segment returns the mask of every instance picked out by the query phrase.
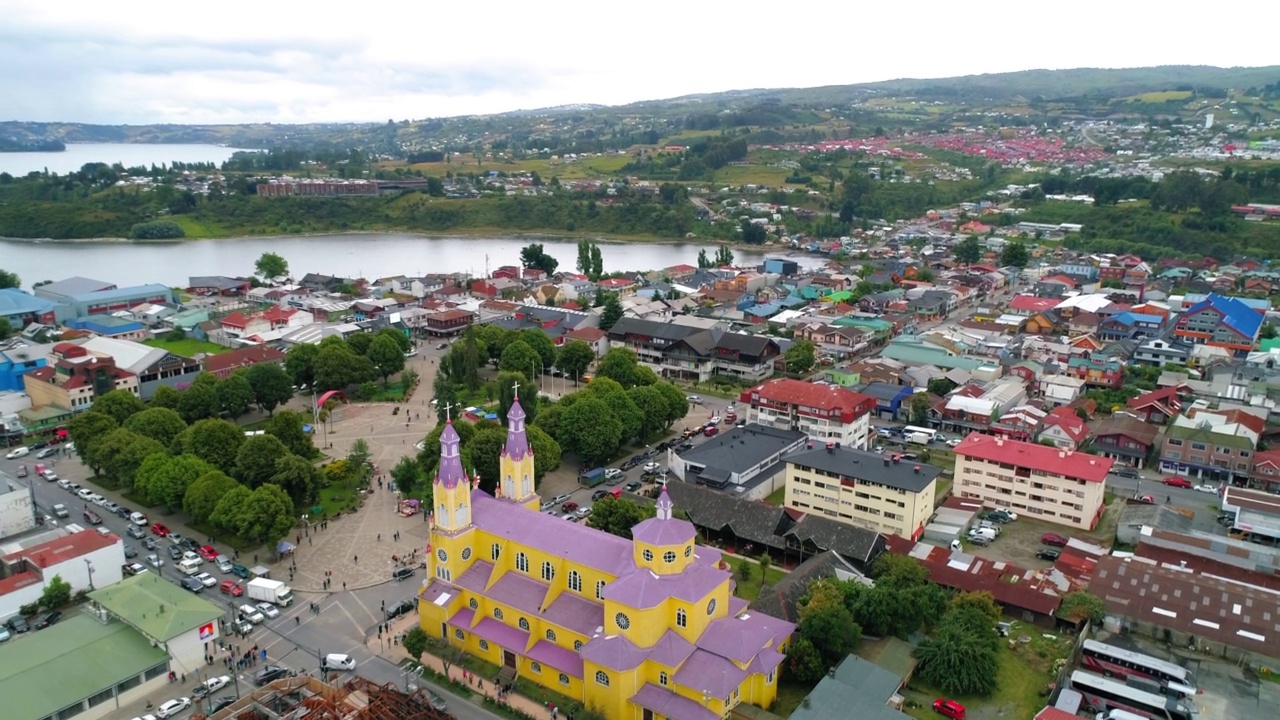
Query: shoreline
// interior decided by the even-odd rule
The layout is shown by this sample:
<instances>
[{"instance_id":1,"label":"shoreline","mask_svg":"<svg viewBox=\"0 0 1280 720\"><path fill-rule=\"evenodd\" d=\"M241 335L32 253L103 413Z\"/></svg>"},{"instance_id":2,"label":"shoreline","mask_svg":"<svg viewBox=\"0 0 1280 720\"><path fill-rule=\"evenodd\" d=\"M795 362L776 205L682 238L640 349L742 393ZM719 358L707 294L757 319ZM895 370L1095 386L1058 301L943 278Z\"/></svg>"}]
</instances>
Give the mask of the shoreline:
<instances>
[{"instance_id":1,"label":"shoreline","mask_svg":"<svg viewBox=\"0 0 1280 720\"><path fill-rule=\"evenodd\" d=\"M773 245L750 246L744 243L710 238L668 238L646 235L602 235L593 233L536 231L515 231L498 228L483 227L479 228L465 228L446 231L431 231L400 229L360 230L342 230L287 234L245 235L217 235L160 240L139 240L107 237L89 238L25 238L0 236L0 241L36 244L136 244L140 245L179 244L209 240L273 240L329 236L350 237L395 234L425 238L468 238L483 237L487 239L511 238L536 240L541 239L572 241L586 239L605 244L647 244L662 245L701 244L767 248L779 246Z\"/></svg>"}]
</instances>

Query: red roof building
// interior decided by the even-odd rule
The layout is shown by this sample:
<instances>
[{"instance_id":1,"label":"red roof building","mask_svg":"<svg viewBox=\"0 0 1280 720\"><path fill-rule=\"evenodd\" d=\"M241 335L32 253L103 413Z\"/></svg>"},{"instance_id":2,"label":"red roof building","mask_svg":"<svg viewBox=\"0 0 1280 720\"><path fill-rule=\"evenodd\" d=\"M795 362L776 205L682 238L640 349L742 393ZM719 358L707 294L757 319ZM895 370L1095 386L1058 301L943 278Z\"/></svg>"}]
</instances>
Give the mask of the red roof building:
<instances>
[{"instance_id":1,"label":"red roof building","mask_svg":"<svg viewBox=\"0 0 1280 720\"><path fill-rule=\"evenodd\" d=\"M821 385L799 380L783 378L769 381L743 392L740 397L741 402L750 407L750 421L769 426L806 432L812 440L833 442L858 449L867 449L870 432L870 417L877 408L877 398L832 385Z\"/></svg>"},{"instance_id":2,"label":"red roof building","mask_svg":"<svg viewBox=\"0 0 1280 720\"><path fill-rule=\"evenodd\" d=\"M263 362L283 363L286 354L267 345L250 346L220 354L207 356L203 362L203 370L213 374L221 379L225 378L237 369L250 367Z\"/></svg>"},{"instance_id":3,"label":"red roof building","mask_svg":"<svg viewBox=\"0 0 1280 720\"><path fill-rule=\"evenodd\" d=\"M1040 423L1039 439L1042 441L1046 439L1051 440L1057 448L1074 450L1079 448L1089 436L1089 429L1085 421L1078 416L1073 408L1062 406L1047 413Z\"/></svg>"},{"instance_id":4,"label":"red roof building","mask_svg":"<svg viewBox=\"0 0 1280 720\"><path fill-rule=\"evenodd\" d=\"M1127 410L1143 422L1159 425L1166 424L1173 418L1180 414L1183 406L1182 396L1192 394L1188 386L1180 384L1160 388L1129 399L1126 404Z\"/></svg>"},{"instance_id":5,"label":"red roof building","mask_svg":"<svg viewBox=\"0 0 1280 720\"><path fill-rule=\"evenodd\" d=\"M1010 312L1019 315L1028 316L1054 308L1062 301L1057 298L1043 298L1032 295L1020 294L1012 298L1009 305Z\"/></svg>"},{"instance_id":6,"label":"red roof building","mask_svg":"<svg viewBox=\"0 0 1280 720\"><path fill-rule=\"evenodd\" d=\"M996 602L1003 606L1008 615L1028 617L1039 627L1053 627L1055 623L1054 615L1060 604L1064 591L1047 574L1026 569L1001 561L995 561L969 554L955 553L949 549L925 543L917 543L909 554L925 568L931 581L945 587L965 592L987 591L992 594Z\"/></svg>"},{"instance_id":7,"label":"red roof building","mask_svg":"<svg viewBox=\"0 0 1280 720\"><path fill-rule=\"evenodd\" d=\"M1102 514L1107 475L1114 464L1113 460L1071 450L974 433L967 436L956 449L955 487L960 497L978 500L991 507L1008 507L1038 519L1083 529L1092 529Z\"/></svg>"}]
</instances>

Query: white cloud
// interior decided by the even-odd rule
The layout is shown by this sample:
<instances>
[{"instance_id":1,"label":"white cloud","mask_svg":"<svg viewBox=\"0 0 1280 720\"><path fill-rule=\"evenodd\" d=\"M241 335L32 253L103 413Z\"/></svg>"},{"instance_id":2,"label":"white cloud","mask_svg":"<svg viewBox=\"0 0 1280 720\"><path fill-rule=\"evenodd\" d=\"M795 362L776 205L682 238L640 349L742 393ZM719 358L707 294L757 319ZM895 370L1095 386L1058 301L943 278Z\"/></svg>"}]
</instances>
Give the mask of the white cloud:
<instances>
[{"instance_id":1,"label":"white cloud","mask_svg":"<svg viewBox=\"0 0 1280 720\"><path fill-rule=\"evenodd\" d=\"M1080 0L1070 4L998 0L971 5L935 0L877 4L833 0L787 3L650 1L643 3L501 0L478 3L398 0L368 3L227 1L208 3L0 0L0 110L6 119L147 123L372 121L500 111L572 103L611 104L741 88L816 86L909 77L936 77L1048 67L1127 67L1163 64L1265 65L1276 61L1268 43L1241 39L1225 18L1211 30L1186 15L1210 8L1155 11L1145 4ZM1275 9L1259 0L1232 4L1233 17L1263 17Z\"/></svg>"}]
</instances>

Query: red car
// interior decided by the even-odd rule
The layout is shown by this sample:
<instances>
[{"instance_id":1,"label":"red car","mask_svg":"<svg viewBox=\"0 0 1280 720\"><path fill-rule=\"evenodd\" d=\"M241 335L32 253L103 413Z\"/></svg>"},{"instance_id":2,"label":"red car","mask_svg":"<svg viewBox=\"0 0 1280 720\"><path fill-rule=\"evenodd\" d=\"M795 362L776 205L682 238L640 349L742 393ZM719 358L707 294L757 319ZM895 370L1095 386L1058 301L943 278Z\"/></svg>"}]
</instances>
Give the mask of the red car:
<instances>
[{"instance_id":1,"label":"red car","mask_svg":"<svg viewBox=\"0 0 1280 720\"><path fill-rule=\"evenodd\" d=\"M936 699L933 704L933 709L945 717L955 720L966 720L966 710L964 706L954 700L944 699Z\"/></svg>"},{"instance_id":2,"label":"red car","mask_svg":"<svg viewBox=\"0 0 1280 720\"><path fill-rule=\"evenodd\" d=\"M718 434L719 430L716 426L710 426L705 428L704 433L705 436L710 437Z\"/></svg>"},{"instance_id":3,"label":"red car","mask_svg":"<svg viewBox=\"0 0 1280 720\"><path fill-rule=\"evenodd\" d=\"M242 587L234 581L228 580L222 582L219 587L221 593L229 595L233 597L238 597L242 595L244 591Z\"/></svg>"},{"instance_id":4,"label":"red car","mask_svg":"<svg viewBox=\"0 0 1280 720\"><path fill-rule=\"evenodd\" d=\"M162 537L166 537L170 534L170 530L163 524L158 522L151 525L151 532L156 535Z\"/></svg>"},{"instance_id":5,"label":"red car","mask_svg":"<svg viewBox=\"0 0 1280 720\"><path fill-rule=\"evenodd\" d=\"M1191 481L1185 478L1174 476L1163 478L1163 484L1174 487L1189 489L1193 487Z\"/></svg>"},{"instance_id":6,"label":"red car","mask_svg":"<svg viewBox=\"0 0 1280 720\"><path fill-rule=\"evenodd\" d=\"M197 553L203 560L213 562L219 554L216 549L208 545L206 545L198 549Z\"/></svg>"},{"instance_id":7,"label":"red car","mask_svg":"<svg viewBox=\"0 0 1280 720\"><path fill-rule=\"evenodd\" d=\"M1065 547L1068 542L1068 538L1055 533L1047 533L1042 536L1041 540L1043 544L1058 547Z\"/></svg>"}]
</instances>

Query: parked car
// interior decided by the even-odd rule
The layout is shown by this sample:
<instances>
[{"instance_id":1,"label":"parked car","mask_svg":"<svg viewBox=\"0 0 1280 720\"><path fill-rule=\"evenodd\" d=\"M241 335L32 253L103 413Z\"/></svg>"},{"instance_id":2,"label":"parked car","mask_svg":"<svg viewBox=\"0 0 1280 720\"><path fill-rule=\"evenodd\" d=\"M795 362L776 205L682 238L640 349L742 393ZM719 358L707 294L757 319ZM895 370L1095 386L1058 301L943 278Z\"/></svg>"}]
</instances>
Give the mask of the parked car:
<instances>
[{"instance_id":1,"label":"parked car","mask_svg":"<svg viewBox=\"0 0 1280 720\"><path fill-rule=\"evenodd\" d=\"M394 619L402 615L408 614L414 610L416 606L416 598L407 598L397 603L388 606L385 612L387 619Z\"/></svg>"},{"instance_id":2,"label":"parked car","mask_svg":"<svg viewBox=\"0 0 1280 720\"><path fill-rule=\"evenodd\" d=\"M146 536L144 531L139 527L135 525L129 525L125 534L134 539L143 540Z\"/></svg>"},{"instance_id":3,"label":"parked car","mask_svg":"<svg viewBox=\"0 0 1280 720\"><path fill-rule=\"evenodd\" d=\"M64 504L60 503L53 505L52 509L56 517L61 518L65 518L69 517L69 512L67 508Z\"/></svg>"},{"instance_id":4,"label":"parked car","mask_svg":"<svg viewBox=\"0 0 1280 720\"><path fill-rule=\"evenodd\" d=\"M15 615L8 620L6 624L9 629L15 634L20 634L28 632L31 630L30 625L26 619L20 615Z\"/></svg>"},{"instance_id":5,"label":"parked car","mask_svg":"<svg viewBox=\"0 0 1280 720\"><path fill-rule=\"evenodd\" d=\"M1200 484L1202 485L1197 485L1193 488L1195 491L1210 494L1216 494L1218 491L1218 487L1214 485L1208 484Z\"/></svg>"},{"instance_id":6,"label":"parked car","mask_svg":"<svg viewBox=\"0 0 1280 720\"><path fill-rule=\"evenodd\" d=\"M992 512L1002 515L1010 521L1014 521L1018 520L1018 514L1014 511L1008 508L1000 507L995 507ZM907 457L904 454L904 459Z\"/></svg>"},{"instance_id":7,"label":"parked car","mask_svg":"<svg viewBox=\"0 0 1280 720\"><path fill-rule=\"evenodd\" d=\"M36 456L37 459L44 459L52 456L56 454L58 450L56 447L48 447L39 451Z\"/></svg>"},{"instance_id":8,"label":"parked car","mask_svg":"<svg viewBox=\"0 0 1280 720\"><path fill-rule=\"evenodd\" d=\"M230 573L233 565L230 560L224 555L219 554L215 557L214 562L218 568L219 571L223 573Z\"/></svg>"},{"instance_id":9,"label":"parked car","mask_svg":"<svg viewBox=\"0 0 1280 720\"><path fill-rule=\"evenodd\" d=\"M606 480L610 480L615 478L619 478L623 476L623 470L616 468L609 468L605 470L604 476Z\"/></svg>"},{"instance_id":10,"label":"parked car","mask_svg":"<svg viewBox=\"0 0 1280 720\"><path fill-rule=\"evenodd\" d=\"M232 681L229 676L224 675L210 678L199 684L193 690L191 695L197 699L200 699L217 691L228 685Z\"/></svg>"},{"instance_id":11,"label":"parked car","mask_svg":"<svg viewBox=\"0 0 1280 720\"><path fill-rule=\"evenodd\" d=\"M206 545L199 548L196 552L201 559L205 561L213 561L217 558L219 554L217 550L211 546Z\"/></svg>"},{"instance_id":12,"label":"parked car","mask_svg":"<svg viewBox=\"0 0 1280 720\"><path fill-rule=\"evenodd\" d=\"M234 695L224 695L213 699L210 704L210 712L215 713L231 705L237 701L238 697Z\"/></svg>"},{"instance_id":13,"label":"parked car","mask_svg":"<svg viewBox=\"0 0 1280 720\"><path fill-rule=\"evenodd\" d=\"M561 494L554 497L551 501L552 503L557 505L561 504L570 500L570 496L567 494Z\"/></svg>"},{"instance_id":14,"label":"parked car","mask_svg":"<svg viewBox=\"0 0 1280 720\"><path fill-rule=\"evenodd\" d=\"M58 610L54 610L37 617L32 626L37 630L46 628L57 622L62 618L62 612Z\"/></svg>"},{"instance_id":15,"label":"parked car","mask_svg":"<svg viewBox=\"0 0 1280 720\"><path fill-rule=\"evenodd\" d=\"M202 572L192 576L197 580L205 587L215 587L218 583L217 578L206 572Z\"/></svg>"},{"instance_id":16,"label":"parked car","mask_svg":"<svg viewBox=\"0 0 1280 720\"><path fill-rule=\"evenodd\" d=\"M707 426L704 431L704 436L709 437L715 436L719 432L719 428L715 426Z\"/></svg>"},{"instance_id":17,"label":"parked car","mask_svg":"<svg viewBox=\"0 0 1280 720\"><path fill-rule=\"evenodd\" d=\"M1042 544L1057 547L1065 547L1068 543L1068 538L1058 534L1050 532L1043 534L1041 540Z\"/></svg>"},{"instance_id":18,"label":"parked car","mask_svg":"<svg viewBox=\"0 0 1280 720\"><path fill-rule=\"evenodd\" d=\"M627 483L625 487L626 491L634 493L640 489L643 484L639 481L634 481Z\"/></svg>"},{"instance_id":19,"label":"parked car","mask_svg":"<svg viewBox=\"0 0 1280 720\"><path fill-rule=\"evenodd\" d=\"M274 681L283 677L288 676L290 672L288 668L280 665L266 665L254 674L254 683L260 686Z\"/></svg>"},{"instance_id":20,"label":"parked car","mask_svg":"<svg viewBox=\"0 0 1280 720\"><path fill-rule=\"evenodd\" d=\"M660 471L661 467L660 463L654 462L650 462L645 464L642 468L644 472L655 472Z\"/></svg>"},{"instance_id":21,"label":"parked car","mask_svg":"<svg viewBox=\"0 0 1280 720\"><path fill-rule=\"evenodd\" d=\"M145 537L141 539L143 545L147 550L154 551L158 548L157 544L154 538L150 537Z\"/></svg>"},{"instance_id":22,"label":"parked car","mask_svg":"<svg viewBox=\"0 0 1280 720\"><path fill-rule=\"evenodd\" d=\"M138 550L130 545L124 545L124 555L126 559L130 559L136 557L138 554Z\"/></svg>"},{"instance_id":23,"label":"parked car","mask_svg":"<svg viewBox=\"0 0 1280 720\"><path fill-rule=\"evenodd\" d=\"M185 576L180 579L180 585L184 588L194 593L198 593L202 592L205 586L200 580L193 576Z\"/></svg>"},{"instance_id":24,"label":"parked car","mask_svg":"<svg viewBox=\"0 0 1280 720\"><path fill-rule=\"evenodd\" d=\"M1191 481L1186 478L1176 476L1164 477L1162 481L1166 486L1188 489L1193 487Z\"/></svg>"},{"instance_id":25,"label":"parked car","mask_svg":"<svg viewBox=\"0 0 1280 720\"><path fill-rule=\"evenodd\" d=\"M1002 524L1010 522L1008 515L995 511L988 511L980 514L980 520Z\"/></svg>"},{"instance_id":26,"label":"parked car","mask_svg":"<svg viewBox=\"0 0 1280 720\"><path fill-rule=\"evenodd\" d=\"M591 497L592 501L597 501L609 495L610 495L610 491L602 489L596 491L592 493Z\"/></svg>"},{"instance_id":27,"label":"parked car","mask_svg":"<svg viewBox=\"0 0 1280 720\"><path fill-rule=\"evenodd\" d=\"M190 707L192 703L189 697L182 697L167 701L159 706L156 711L157 718L163 719L172 717L184 711Z\"/></svg>"},{"instance_id":28,"label":"parked car","mask_svg":"<svg viewBox=\"0 0 1280 720\"><path fill-rule=\"evenodd\" d=\"M574 512L579 508L578 503L570 501L568 502L564 502L561 506L561 512L568 513Z\"/></svg>"},{"instance_id":29,"label":"parked car","mask_svg":"<svg viewBox=\"0 0 1280 720\"><path fill-rule=\"evenodd\" d=\"M102 522L102 518L95 512L93 510L85 509L82 514L85 522L91 525L100 525Z\"/></svg>"},{"instance_id":30,"label":"parked car","mask_svg":"<svg viewBox=\"0 0 1280 720\"><path fill-rule=\"evenodd\" d=\"M687 401L692 404L702 404L702 398L698 395L687 395Z\"/></svg>"},{"instance_id":31,"label":"parked car","mask_svg":"<svg viewBox=\"0 0 1280 720\"><path fill-rule=\"evenodd\" d=\"M154 568L159 569L163 566L164 562L158 555L154 554L147 555L147 564Z\"/></svg>"},{"instance_id":32,"label":"parked car","mask_svg":"<svg viewBox=\"0 0 1280 720\"><path fill-rule=\"evenodd\" d=\"M233 597L238 597L243 595L244 589L236 581L226 580L219 585L219 589L221 593Z\"/></svg>"},{"instance_id":33,"label":"parked car","mask_svg":"<svg viewBox=\"0 0 1280 720\"><path fill-rule=\"evenodd\" d=\"M981 546L985 546L990 545L991 539L985 535L971 535L967 537L967 541L971 544Z\"/></svg>"},{"instance_id":34,"label":"parked car","mask_svg":"<svg viewBox=\"0 0 1280 720\"><path fill-rule=\"evenodd\" d=\"M276 606L270 603L264 602L260 602L255 605L267 619L273 619L279 617L280 613Z\"/></svg>"},{"instance_id":35,"label":"parked car","mask_svg":"<svg viewBox=\"0 0 1280 720\"><path fill-rule=\"evenodd\" d=\"M1057 560L1060 556L1060 551L1052 549L1040 549L1036 554L1037 558L1052 562Z\"/></svg>"},{"instance_id":36,"label":"parked car","mask_svg":"<svg viewBox=\"0 0 1280 720\"><path fill-rule=\"evenodd\" d=\"M1149 494L1145 494L1140 496L1134 496L1133 500L1140 503L1149 504L1155 504L1156 502L1155 497Z\"/></svg>"},{"instance_id":37,"label":"parked car","mask_svg":"<svg viewBox=\"0 0 1280 720\"><path fill-rule=\"evenodd\" d=\"M940 714L951 720L966 720L966 710L964 706L954 700L944 699L936 699L933 703L933 709Z\"/></svg>"},{"instance_id":38,"label":"parked car","mask_svg":"<svg viewBox=\"0 0 1280 720\"><path fill-rule=\"evenodd\" d=\"M20 446L13 449L4 456L10 460L17 459L25 456L30 453L30 448L24 446Z\"/></svg>"},{"instance_id":39,"label":"parked car","mask_svg":"<svg viewBox=\"0 0 1280 720\"><path fill-rule=\"evenodd\" d=\"M134 563L128 563L122 566L123 575L132 576L149 571L142 565L136 562Z\"/></svg>"},{"instance_id":40,"label":"parked car","mask_svg":"<svg viewBox=\"0 0 1280 720\"><path fill-rule=\"evenodd\" d=\"M414 576L415 569L411 567L402 567L394 570L391 578L396 581L402 581Z\"/></svg>"},{"instance_id":41,"label":"parked car","mask_svg":"<svg viewBox=\"0 0 1280 720\"><path fill-rule=\"evenodd\" d=\"M265 616L256 606L246 603L238 607L238 612L241 618L250 622L256 625L261 623L265 620Z\"/></svg>"},{"instance_id":42,"label":"parked car","mask_svg":"<svg viewBox=\"0 0 1280 720\"><path fill-rule=\"evenodd\" d=\"M167 547L167 551L171 559L177 561L183 559L183 552L177 545L172 545Z\"/></svg>"},{"instance_id":43,"label":"parked car","mask_svg":"<svg viewBox=\"0 0 1280 720\"><path fill-rule=\"evenodd\" d=\"M150 529L153 534L162 537L167 537L170 533L169 529L162 523L157 522L152 524Z\"/></svg>"},{"instance_id":44,"label":"parked car","mask_svg":"<svg viewBox=\"0 0 1280 720\"><path fill-rule=\"evenodd\" d=\"M1119 477L1123 477L1132 479L1136 479L1140 477L1138 470L1131 467L1120 467L1113 470L1113 474Z\"/></svg>"}]
</instances>

